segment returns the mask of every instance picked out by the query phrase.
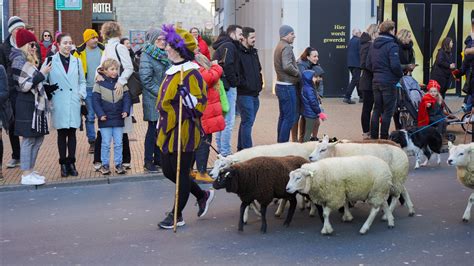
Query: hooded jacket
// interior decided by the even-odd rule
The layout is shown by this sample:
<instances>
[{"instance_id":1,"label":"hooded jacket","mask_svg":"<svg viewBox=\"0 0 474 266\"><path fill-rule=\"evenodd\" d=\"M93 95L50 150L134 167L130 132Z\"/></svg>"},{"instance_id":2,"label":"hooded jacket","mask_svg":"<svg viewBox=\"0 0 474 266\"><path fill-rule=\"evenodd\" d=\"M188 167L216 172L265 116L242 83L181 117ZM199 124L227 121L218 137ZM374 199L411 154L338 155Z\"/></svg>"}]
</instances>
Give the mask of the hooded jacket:
<instances>
[{"instance_id":1,"label":"hooded jacket","mask_svg":"<svg viewBox=\"0 0 474 266\"><path fill-rule=\"evenodd\" d=\"M206 69L200 66L199 71L207 86L207 104L204 110L203 115L201 118L202 128L206 134L210 134L221 131L225 128L225 122L220 101L219 88L219 80L223 72L222 68L218 65L212 65L210 69Z\"/></svg>"},{"instance_id":2,"label":"hooded jacket","mask_svg":"<svg viewBox=\"0 0 474 266\"><path fill-rule=\"evenodd\" d=\"M202 54L208 58L210 61L210 52L208 46L206 42L202 37L200 34L197 39L198 43L198 46L201 54Z\"/></svg>"},{"instance_id":3,"label":"hooded jacket","mask_svg":"<svg viewBox=\"0 0 474 266\"><path fill-rule=\"evenodd\" d=\"M369 51L366 64L368 70L372 71L373 75L373 83L378 84L391 86L395 86L403 75L399 55L399 48L396 42L396 38L392 35L387 33L382 33L379 37L375 39Z\"/></svg>"},{"instance_id":4,"label":"hooded jacket","mask_svg":"<svg viewBox=\"0 0 474 266\"><path fill-rule=\"evenodd\" d=\"M212 46L215 51L213 55L212 60L217 60L219 64L223 69L223 74L221 78L224 84L225 89L227 90L232 87L232 88L236 88L239 84L240 78L239 68L240 62L239 58L238 47L241 44L237 41L235 41L227 35L221 35Z\"/></svg>"},{"instance_id":5,"label":"hooded jacket","mask_svg":"<svg viewBox=\"0 0 474 266\"><path fill-rule=\"evenodd\" d=\"M303 114L302 114L305 118L309 118L313 119L317 118L321 111L320 105L314 85L312 79L315 74L322 75L322 73L318 73L312 70L305 70L302 74L302 79L303 85L301 93L302 93Z\"/></svg>"},{"instance_id":6,"label":"hooded jacket","mask_svg":"<svg viewBox=\"0 0 474 266\"><path fill-rule=\"evenodd\" d=\"M254 48L247 48L243 45L239 45L240 68L241 78L240 84L238 85L237 90L238 95L258 96L262 89L263 83L262 79L261 70L262 70L258 55L258 50Z\"/></svg>"}]
</instances>

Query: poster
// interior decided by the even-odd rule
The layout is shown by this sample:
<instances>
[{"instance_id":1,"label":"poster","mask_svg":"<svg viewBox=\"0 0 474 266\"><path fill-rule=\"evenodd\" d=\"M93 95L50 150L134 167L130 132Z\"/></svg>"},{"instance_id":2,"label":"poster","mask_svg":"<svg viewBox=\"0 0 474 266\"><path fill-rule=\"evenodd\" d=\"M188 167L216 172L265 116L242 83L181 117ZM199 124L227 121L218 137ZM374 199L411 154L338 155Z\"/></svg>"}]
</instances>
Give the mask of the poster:
<instances>
[{"instance_id":1,"label":"poster","mask_svg":"<svg viewBox=\"0 0 474 266\"><path fill-rule=\"evenodd\" d=\"M333 0L329 1L311 1L310 9L312 14L318 14L310 17L310 45L318 50L319 54L319 61L325 72L324 79L324 93L326 97L343 96L349 81L349 71L347 65L347 45L351 37L350 20L350 0ZM337 16L334 16L335 12L337 12Z\"/></svg>"},{"instance_id":2,"label":"poster","mask_svg":"<svg viewBox=\"0 0 474 266\"><path fill-rule=\"evenodd\" d=\"M145 37L146 31L136 30L130 30L130 41L133 51L137 51L142 48L142 47L145 42Z\"/></svg>"}]
</instances>

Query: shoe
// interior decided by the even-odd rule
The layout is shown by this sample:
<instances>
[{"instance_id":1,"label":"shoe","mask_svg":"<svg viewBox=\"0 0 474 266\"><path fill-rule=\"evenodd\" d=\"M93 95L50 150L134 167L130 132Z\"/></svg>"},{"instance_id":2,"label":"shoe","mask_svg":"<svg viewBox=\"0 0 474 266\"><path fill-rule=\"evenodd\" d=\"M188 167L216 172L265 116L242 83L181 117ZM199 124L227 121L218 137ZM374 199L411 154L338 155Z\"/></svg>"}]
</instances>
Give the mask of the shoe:
<instances>
[{"instance_id":1,"label":"shoe","mask_svg":"<svg viewBox=\"0 0 474 266\"><path fill-rule=\"evenodd\" d=\"M41 185L45 184L45 182L44 180L40 180L36 178L33 174L31 174L24 176L22 174L21 179L21 184L24 185Z\"/></svg>"},{"instance_id":2,"label":"shoe","mask_svg":"<svg viewBox=\"0 0 474 266\"><path fill-rule=\"evenodd\" d=\"M344 103L351 104L355 104L355 102L350 99L344 98L343 101Z\"/></svg>"},{"instance_id":3,"label":"shoe","mask_svg":"<svg viewBox=\"0 0 474 266\"><path fill-rule=\"evenodd\" d=\"M198 172L195 177L195 180L198 181L211 183L214 182L214 178L213 180L207 173L200 173Z\"/></svg>"},{"instance_id":4,"label":"shoe","mask_svg":"<svg viewBox=\"0 0 474 266\"><path fill-rule=\"evenodd\" d=\"M126 171L123 165L121 163L119 166L118 164L115 168L115 172L118 174L125 174L126 172Z\"/></svg>"},{"instance_id":5,"label":"shoe","mask_svg":"<svg viewBox=\"0 0 474 266\"><path fill-rule=\"evenodd\" d=\"M150 173L154 173L158 172L158 171L155 165L151 162L145 162L144 169L145 171Z\"/></svg>"},{"instance_id":6,"label":"shoe","mask_svg":"<svg viewBox=\"0 0 474 266\"><path fill-rule=\"evenodd\" d=\"M196 176L198 172L197 170L192 170L190 173L190 177L193 177L191 178L196 179Z\"/></svg>"},{"instance_id":7,"label":"shoe","mask_svg":"<svg viewBox=\"0 0 474 266\"><path fill-rule=\"evenodd\" d=\"M91 142L89 143L90 145L88 152L90 154L94 154L95 150L95 142Z\"/></svg>"},{"instance_id":8,"label":"shoe","mask_svg":"<svg viewBox=\"0 0 474 266\"><path fill-rule=\"evenodd\" d=\"M11 159L6 165L7 168L14 168L19 166L20 164L20 160L18 159Z\"/></svg>"},{"instance_id":9,"label":"shoe","mask_svg":"<svg viewBox=\"0 0 474 266\"><path fill-rule=\"evenodd\" d=\"M368 132L366 133L364 133L362 134L363 140L370 140L371 138L370 133Z\"/></svg>"},{"instance_id":10,"label":"shoe","mask_svg":"<svg viewBox=\"0 0 474 266\"><path fill-rule=\"evenodd\" d=\"M158 228L159 227L163 229L173 229L174 227L174 216L173 212L169 212L171 213L168 213L166 218L158 224ZM182 216L179 216L177 220L177 227L181 227L185 225L185 223Z\"/></svg>"},{"instance_id":11,"label":"shoe","mask_svg":"<svg viewBox=\"0 0 474 266\"><path fill-rule=\"evenodd\" d=\"M211 189L212 190L205 191L205 195L201 200L197 201L198 207L199 205L198 217L203 217L207 212L210 204L214 198L214 195L215 191Z\"/></svg>"},{"instance_id":12,"label":"shoe","mask_svg":"<svg viewBox=\"0 0 474 266\"><path fill-rule=\"evenodd\" d=\"M68 165L66 164L60 164L60 167L61 177L67 177L69 173L67 172L69 172L68 169Z\"/></svg>"},{"instance_id":13,"label":"shoe","mask_svg":"<svg viewBox=\"0 0 474 266\"><path fill-rule=\"evenodd\" d=\"M129 169L131 169L131 164L129 163L124 163L122 164L124 168L128 170Z\"/></svg>"},{"instance_id":14,"label":"shoe","mask_svg":"<svg viewBox=\"0 0 474 266\"><path fill-rule=\"evenodd\" d=\"M96 172L98 172L102 166L101 162L95 162L93 165L94 168Z\"/></svg>"},{"instance_id":15,"label":"shoe","mask_svg":"<svg viewBox=\"0 0 474 266\"><path fill-rule=\"evenodd\" d=\"M100 169L101 174L104 175L109 175L111 173L110 169L108 165L103 165Z\"/></svg>"},{"instance_id":16,"label":"shoe","mask_svg":"<svg viewBox=\"0 0 474 266\"><path fill-rule=\"evenodd\" d=\"M34 175L37 179L44 181L45 179L45 177L41 175L36 171L34 171L30 174Z\"/></svg>"},{"instance_id":17,"label":"shoe","mask_svg":"<svg viewBox=\"0 0 474 266\"><path fill-rule=\"evenodd\" d=\"M78 176L78 172L76 168L74 163L70 163L72 164L68 164L68 171L69 175L74 176Z\"/></svg>"}]
</instances>

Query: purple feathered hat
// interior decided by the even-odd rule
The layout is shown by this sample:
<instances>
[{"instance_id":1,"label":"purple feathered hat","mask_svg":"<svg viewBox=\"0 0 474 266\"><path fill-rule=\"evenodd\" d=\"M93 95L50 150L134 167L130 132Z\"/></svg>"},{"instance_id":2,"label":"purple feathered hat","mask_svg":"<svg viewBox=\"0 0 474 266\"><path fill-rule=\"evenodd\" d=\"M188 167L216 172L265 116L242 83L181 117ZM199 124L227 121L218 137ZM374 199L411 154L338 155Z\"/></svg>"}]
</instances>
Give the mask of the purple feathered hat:
<instances>
[{"instance_id":1,"label":"purple feathered hat","mask_svg":"<svg viewBox=\"0 0 474 266\"><path fill-rule=\"evenodd\" d=\"M182 57L188 60L194 60L194 50L198 47L194 36L187 31L183 29L179 28L175 29L172 25L162 25L162 33L165 37L168 44L174 49L179 52Z\"/></svg>"}]
</instances>

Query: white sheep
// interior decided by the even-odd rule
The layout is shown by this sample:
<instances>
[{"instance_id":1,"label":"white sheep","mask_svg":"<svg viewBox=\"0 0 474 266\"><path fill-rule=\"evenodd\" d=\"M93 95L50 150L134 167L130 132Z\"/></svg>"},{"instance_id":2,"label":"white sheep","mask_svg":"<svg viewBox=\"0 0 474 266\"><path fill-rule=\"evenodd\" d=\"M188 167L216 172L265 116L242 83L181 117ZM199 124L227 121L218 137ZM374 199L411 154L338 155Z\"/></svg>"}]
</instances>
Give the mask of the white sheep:
<instances>
[{"instance_id":1,"label":"white sheep","mask_svg":"<svg viewBox=\"0 0 474 266\"><path fill-rule=\"evenodd\" d=\"M451 142L448 142L449 151L449 155L447 163L450 165L456 166L457 172L457 177L460 183L469 188L474 190L474 143L454 146ZM474 203L474 191L470 196L468 200L468 204L462 217L464 222L468 222L470 219L471 208Z\"/></svg>"},{"instance_id":2,"label":"white sheep","mask_svg":"<svg viewBox=\"0 0 474 266\"><path fill-rule=\"evenodd\" d=\"M219 176L219 173L234 164L240 162L247 161L247 160L262 156L272 156L276 157L281 156L290 156L288 155L299 156L305 158L309 157L310 153L314 150L315 142L298 143L292 142L288 142L284 143L257 146L239 151L233 154L224 157L219 154L217 155L217 159L214 163L213 169L210 171L210 175L215 179ZM282 200L274 216L280 217L283 212L287 202L286 200ZM248 222L248 208L245 209L244 216L244 222ZM310 216L314 216L316 211L316 207L312 205L311 207ZM298 194L298 202L303 202L302 197ZM255 207L251 205L255 212L255 213L259 214Z\"/></svg>"},{"instance_id":3,"label":"white sheep","mask_svg":"<svg viewBox=\"0 0 474 266\"><path fill-rule=\"evenodd\" d=\"M323 206L323 211L324 223L321 233L324 235L333 233L333 229L330 223L329 218L331 211L341 208L348 209L348 202L357 201L364 201L371 205L370 215L360 230L360 234L365 234L369 229L381 206L387 217L389 229L394 227L394 218L387 202L392 184L392 174L388 165L382 160L374 156L354 156L350 157L329 158L320 161L302 165L301 168L290 172L290 179L286 187L288 193L298 192L308 194L312 201ZM349 221L353 219L350 213L344 212L343 221Z\"/></svg>"},{"instance_id":4,"label":"white sheep","mask_svg":"<svg viewBox=\"0 0 474 266\"><path fill-rule=\"evenodd\" d=\"M392 199L390 206L392 213L400 196L401 194L405 201L409 211L409 216L413 216L415 213L414 207L407 190L404 185L405 182L408 176L409 166L409 161L405 152L400 148L396 146L388 144L380 144L366 143L362 144L358 143L329 143L329 138L324 136L323 141L316 144L316 147L309 157L310 161L317 161L325 158L334 157L340 157L364 155L371 155L379 158L385 161L389 166L392 172L393 181L392 181L393 185L390 192Z\"/></svg>"}]
</instances>

